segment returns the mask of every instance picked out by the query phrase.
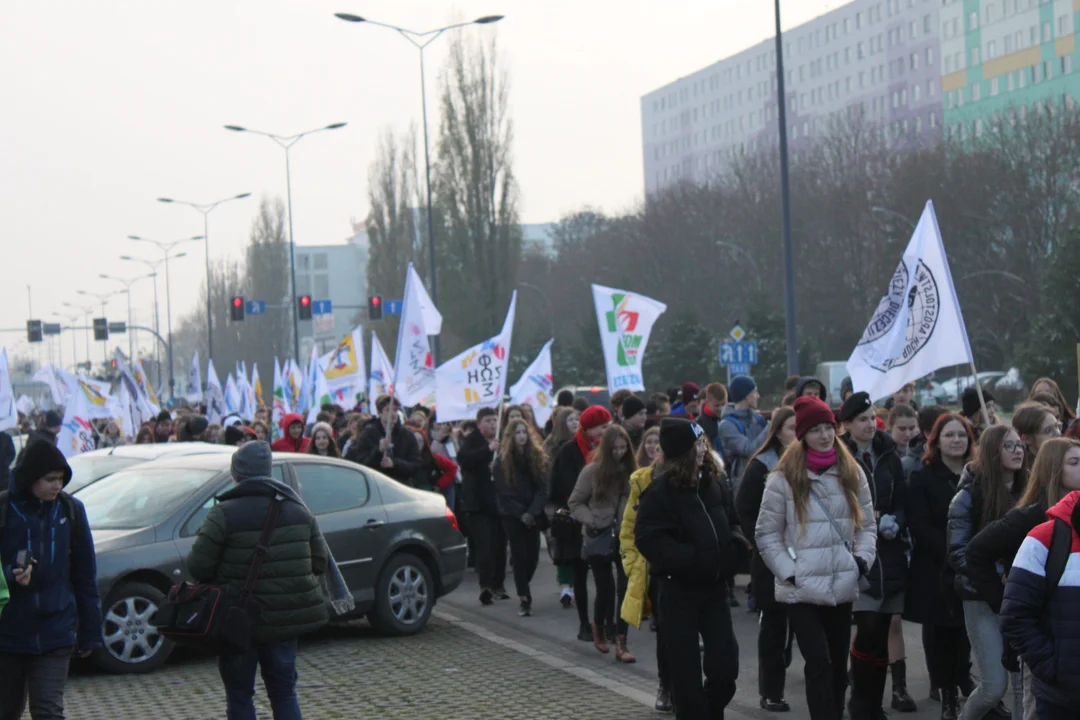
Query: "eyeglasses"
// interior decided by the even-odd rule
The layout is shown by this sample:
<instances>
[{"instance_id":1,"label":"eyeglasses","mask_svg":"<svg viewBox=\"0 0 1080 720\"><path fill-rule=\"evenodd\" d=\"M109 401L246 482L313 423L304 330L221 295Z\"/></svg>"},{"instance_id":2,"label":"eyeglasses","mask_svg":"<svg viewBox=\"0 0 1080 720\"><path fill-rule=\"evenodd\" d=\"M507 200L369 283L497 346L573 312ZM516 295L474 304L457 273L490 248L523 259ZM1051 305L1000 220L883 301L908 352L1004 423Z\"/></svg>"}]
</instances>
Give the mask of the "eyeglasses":
<instances>
[{"instance_id":1,"label":"eyeglasses","mask_svg":"<svg viewBox=\"0 0 1080 720\"><path fill-rule=\"evenodd\" d=\"M1026 447L1026 443L1019 441L1005 441L1002 446L1005 451L1011 453L1015 452L1018 450L1023 451Z\"/></svg>"}]
</instances>

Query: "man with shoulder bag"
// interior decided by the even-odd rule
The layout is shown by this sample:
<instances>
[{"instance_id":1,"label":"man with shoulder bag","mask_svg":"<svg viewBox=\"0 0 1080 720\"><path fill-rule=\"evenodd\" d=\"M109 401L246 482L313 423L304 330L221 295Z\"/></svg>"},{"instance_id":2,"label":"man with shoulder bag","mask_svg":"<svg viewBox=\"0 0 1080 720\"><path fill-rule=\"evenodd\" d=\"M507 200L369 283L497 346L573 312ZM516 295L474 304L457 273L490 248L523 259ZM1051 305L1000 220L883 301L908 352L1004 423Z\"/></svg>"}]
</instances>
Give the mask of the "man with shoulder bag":
<instances>
[{"instance_id":1,"label":"man with shoulder bag","mask_svg":"<svg viewBox=\"0 0 1080 720\"><path fill-rule=\"evenodd\" d=\"M228 720L247 720L255 718L253 699L256 667L260 667L275 720L298 720L302 717L296 693L296 660L298 636L320 629L329 619L317 576L328 572L329 552L314 517L293 489L271 478L272 452L267 442L248 442L232 455L231 470L236 486L221 495L205 519L187 559L188 571L198 581L250 587L251 636L247 651L223 650L219 657L219 670L225 688Z\"/></svg>"}]
</instances>

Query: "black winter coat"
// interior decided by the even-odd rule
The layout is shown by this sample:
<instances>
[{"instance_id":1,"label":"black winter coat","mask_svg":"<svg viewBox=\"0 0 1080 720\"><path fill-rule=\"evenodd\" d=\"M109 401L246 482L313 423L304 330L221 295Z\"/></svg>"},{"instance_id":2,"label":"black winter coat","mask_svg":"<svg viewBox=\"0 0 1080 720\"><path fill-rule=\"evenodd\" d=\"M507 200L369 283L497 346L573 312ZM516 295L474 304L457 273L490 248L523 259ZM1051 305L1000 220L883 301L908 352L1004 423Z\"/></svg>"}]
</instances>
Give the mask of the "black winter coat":
<instances>
[{"instance_id":1,"label":"black winter coat","mask_svg":"<svg viewBox=\"0 0 1080 720\"><path fill-rule=\"evenodd\" d=\"M907 499L907 521L914 543L911 558L909 580L905 595L905 619L926 625L947 626L963 626L964 620L960 599L953 587L947 561L947 531L949 507L960 479L939 460L913 473L910 478L910 486Z\"/></svg>"},{"instance_id":2,"label":"black winter coat","mask_svg":"<svg viewBox=\"0 0 1080 720\"><path fill-rule=\"evenodd\" d=\"M905 590L908 568L907 552L909 548L905 532L907 528L907 482L896 443L887 433L877 430L873 439L869 451L871 458L868 466L850 435L844 435L842 439L863 470L868 480L875 511L875 520L886 514L893 515L899 526L899 533L892 539L885 539L879 532L877 538L877 555L873 566L866 577L871 586L864 592L875 598L888 597Z\"/></svg>"},{"instance_id":3,"label":"black winter coat","mask_svg":"<svg viewBox=\"0 0 1080 720\"><path fill-rule=\"evenodd\" d=\"M983 527L983 517L984 498L981 485L977 480L973 466L969 465L962 474L957 491L950 505L947 536L948 562L954 576L953 583L962 600L991 600L978 592L971 582L968 572L966 549L970 541ZM1015 483L1011 493L1014 502L1019 499L1022 489L1020 483Z\"/></svg>"},{"instance_id":4,"label":"black winter coat","mask_svg":"<svg viewBox=\"0 0 1080 720\"><path fill-rule=\"evenodd\" d=\"M586 461L579 447L576 437L572 437L556 451L549 475L548 484L548 499L558 509L569 509L568 501ZM560 521L552 520L552 533L556 542L560 544L560 555L564 557L580 557L583 540L581 524L575 521Z\"/></svg>"},{"instance_id":5,"label":"black winter coat","mask_svg":"<svg viewBox=\"0 0 1080 720\"><path fill-rule=\"evenodd\" d=\"M391 455L395 465L391 468L381 467L382 453L379 449L380 442L385 436L385 428L378 418L369 421L350 445L346 459L369 467L411 487L422 487L419 482L421 467L419 447L411 431L396 422L390 434L392 449Z\"/></svg>"},{"instance_id":6,"label":"black winter coat","mask_svg":"<svg viewBox=\"0 0 1080 720\"><path fill-rule=\"evenodd\" d=\"M695 488L677 488L662 475L653 479L640 497L635 526L635 542L639 551L649 564L650 572L665 579L698 587L711 587L726 583L734 576L736 568L745 557L749 545L741 531L730 494L725 492L719 479L703 476Z\"/></svg>"},{"instance_id":7,"label":"black winter coat","mask_svg":"<svg viewBox=\"0 0 1080 720\"><path fill-rule=\"evenodd\" d=\"M546 516L544 514L548 495L545 478L534 477L530 468L523 458L514 458L514 482L512 486L508 481L501 462L496 462L493 472L493 477L498 511L501 516L519 519L527 512L538 521L538 525L545 525Z\"/></svg>"},{"instance_id":8,"label":"black winter coat","mask_svg":"<svg viewBox=\"0 0 1080 720\"><path fill-rule=\"evenodd\" d=\"M497 515L498 511L495 487L492 476L492 462L495 454L490 448L490 441L477 429L465 437L456 457L462 476L460 507L463 512Z\"/></svg>"},{"instance_id":9,"label":"black winter coat","mask_svg":"<svg viewBox=\"0 0 1080 720\"><path fill-rule=\"evenodd\" d=\"M750 461L744 473L735 501L737 513L741 527L755 529L768 474L775 468L778 458L776 452L767 450ZM775 606L774 576L756 550L752 553L751 566L751 576L755 605L759 608L769 608Z\"/></svg>"},{"instance_id":10,"label":"black winter coat","mask_svg":"<svg viewBox=\"0 0 1080 720\"><path fill-rule=\"evenodd\" d=\"M1013 561L1025 538L1034 528L1047 521L1045 499L1039 503L1012 509L1002 518L988 524L971 538L966 550L967 574L971 584L981 599L987 602L996 614L1000 612L1005 587L1002 578L1007 577ZM1002 569L998 570L999 562Z\"/></svg>"}]
</instances>

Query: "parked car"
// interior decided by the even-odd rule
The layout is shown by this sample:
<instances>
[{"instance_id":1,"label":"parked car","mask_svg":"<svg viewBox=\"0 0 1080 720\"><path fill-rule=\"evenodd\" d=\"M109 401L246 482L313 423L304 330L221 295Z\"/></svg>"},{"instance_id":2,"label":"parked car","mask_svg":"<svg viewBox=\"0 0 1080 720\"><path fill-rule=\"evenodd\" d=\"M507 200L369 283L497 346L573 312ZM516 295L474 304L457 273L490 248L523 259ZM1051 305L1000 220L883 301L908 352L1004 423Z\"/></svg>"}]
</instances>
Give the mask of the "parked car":
<instances>
[{"instance_id":1,"label":"parked car","mask_svg":"<svg viewBox=\"0 0 1080 720\"><path fill-rule=\"evenodd\" d=\"M355 611L341 620L366 616L376 629L387 634L410 635L424 629L436 600L457 588L465 572L467 547L455 517L440 494L409 488L371 469L344 460L289 453L273 453L273 477L297 490L316 518L356 603ZM151 621L171 586L190 579L185 561L201 525L218 495L231 486L230 455L202 454L168 458L123 468L77 492L85 505L97 552L98 586L102 598L104 647L94 652L93 660L99 667L114 673L146 673L164 664L174 646L159 634Z\"/></svg>"},{"instance_id":2,"label":"parked car","mask_svg":"<svg viewBox=\"0 0 1080 720\"><path fill-rule=\"evenodd\" d=\"M591 405L599 405L606 408L610 407L610 393L608 388L600 386L565 386L558 391L568 390L573 393L575 398L582 397L586 398Z\"/></svg>"},{"instance_id":3,"label":"parked car","mask_svg":"<svg viewBox=\"0 0 1080 720\"><path fill-rule=\"evenodd\" d=\"M199 454L233 454L235 447L203 442L190 442L178 443L169 443L125 445L86 452L69 459L69 464L72 469L72 479L65 489L68 493L73 493L119 470L145 462L171 457Z\"/></svg>"},{"instance_id":4,"label":"parked car","mask_svg":"<svg viewBox=\"0 0 1080 720\"><path fill-rule=\"evenodd\" d=\"M947 404L959 404L962 393L969 387L973 387L975 383L975 376L966 375L945 380L940 383L943 401ZM1004 371L984 371L978 373L978 380L983 386L992 385L1007 375Z\"/></svg>"}]
</instances>

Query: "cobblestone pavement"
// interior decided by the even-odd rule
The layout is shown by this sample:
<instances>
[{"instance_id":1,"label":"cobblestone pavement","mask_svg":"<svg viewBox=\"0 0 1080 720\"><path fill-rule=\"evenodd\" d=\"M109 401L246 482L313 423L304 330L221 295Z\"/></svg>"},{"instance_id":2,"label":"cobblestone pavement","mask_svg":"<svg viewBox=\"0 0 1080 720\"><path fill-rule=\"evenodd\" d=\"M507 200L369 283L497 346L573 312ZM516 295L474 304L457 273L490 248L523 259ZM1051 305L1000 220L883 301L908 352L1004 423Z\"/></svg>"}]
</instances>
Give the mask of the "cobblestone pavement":
<instances>
[{"instance_id":1,"label":"cobblestone pavement","mask_svg":"<svg viewBox=\"0 0 1080 720\"><path fill-rule=\"evenodd\" d=\"M473 627L433 617L428 628L416 637L381 638L362 622L331 628L302 642L298 662L300 702L305 718L487 720L583 717L590 720L656 718L661 716L644 704L650 697L548 656ZM67 714L71 720L107 719L112 720L201 720L224 717L224 694L214 659L178 651L162 669L146 675L111 676L86 667L74 667L66 695ZM269 705L260 679L256 688L256 705L260 718L270 718Z\"/></svg>"}]
</instances>

